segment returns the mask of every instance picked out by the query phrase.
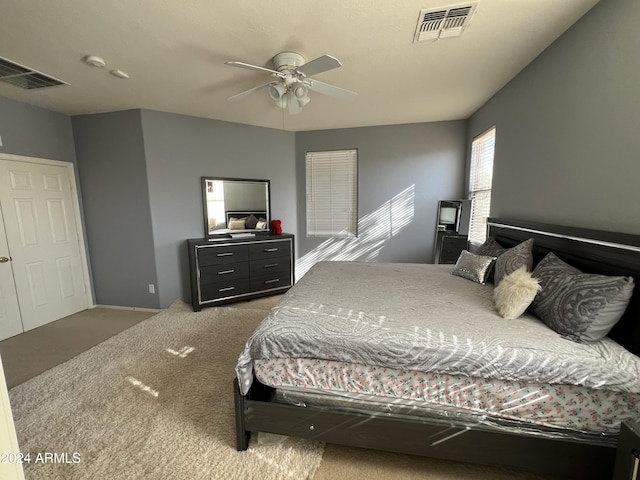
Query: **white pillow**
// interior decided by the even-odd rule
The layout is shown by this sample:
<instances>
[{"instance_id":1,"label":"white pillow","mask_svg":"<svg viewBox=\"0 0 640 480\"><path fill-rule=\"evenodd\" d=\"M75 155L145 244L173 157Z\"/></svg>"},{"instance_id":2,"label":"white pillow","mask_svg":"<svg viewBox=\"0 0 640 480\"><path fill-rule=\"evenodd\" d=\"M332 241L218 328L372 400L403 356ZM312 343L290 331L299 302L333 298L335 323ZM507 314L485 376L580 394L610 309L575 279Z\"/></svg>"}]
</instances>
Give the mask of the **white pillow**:
<instances>
[{"instance_id":1,"label":"white pillow","mask_svg":"<svg viewBox=\"0 0 640 480\"><path fill-rule=\"evenodd\" d=\"M527 272L527 267L523 266L504 277L494 289L493 293L495 305L500 315L506 319L514 319L522 315L528 307L533 301L540 288L538 280L532 277L531 272Z\"/></svg>"},{"instance_id":2,"label":"white pillow","mask_svg":"<svg viewBox=\"0 0 640 480\"><path fill-rule=\"evenodd\" d=\"M245 218L238 218L230 217L228 225L228 229L233 230L241 230L246 228L245 223Z\"/></svg>"}]
</instances>

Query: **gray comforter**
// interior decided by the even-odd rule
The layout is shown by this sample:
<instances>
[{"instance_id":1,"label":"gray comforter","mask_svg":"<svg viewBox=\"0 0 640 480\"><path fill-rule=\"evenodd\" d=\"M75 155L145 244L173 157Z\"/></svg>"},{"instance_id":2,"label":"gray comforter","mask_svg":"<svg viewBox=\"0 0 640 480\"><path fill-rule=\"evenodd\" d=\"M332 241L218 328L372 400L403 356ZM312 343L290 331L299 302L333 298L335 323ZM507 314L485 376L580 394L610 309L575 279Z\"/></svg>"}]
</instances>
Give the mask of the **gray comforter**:
<instances>
[{"instance_id":1,"label":"gray comforter","mask_svg":"<svg viewBox=\"0 0 640 480\"><path fill-rule=\"evenodd\" d=\"M493 285L481 285L451 274L452 266L440 265L345 262L320 262L313 267L283 298L249 339L236 367L241 393L246 394L253 379L252 360L269 358L314 358L410 370L416 370L543 383L570 384L635 393L640 393L640 359L608 338L594 344L579 344L563 338L532 315L527 314L515 320L505 320L497 314L492 301Z\"/></svg>"}]
</instances>

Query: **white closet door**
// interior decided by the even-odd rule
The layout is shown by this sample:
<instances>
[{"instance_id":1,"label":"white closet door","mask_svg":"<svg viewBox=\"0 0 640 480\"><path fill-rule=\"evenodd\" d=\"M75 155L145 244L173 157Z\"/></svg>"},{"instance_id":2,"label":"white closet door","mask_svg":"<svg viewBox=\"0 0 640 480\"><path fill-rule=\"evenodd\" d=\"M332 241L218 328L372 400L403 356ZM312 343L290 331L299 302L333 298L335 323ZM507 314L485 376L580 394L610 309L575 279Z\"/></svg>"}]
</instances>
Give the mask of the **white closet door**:
<instances>
[{"instance_id":1,"label":"white closet door","mask_svg":"<svg viewBox=\"0 0 640 480\"><path fill-rule=\"evenodd\" d=\"M11 258L7 241L4 229L4 223L1 208L0 211L0 341L23 332L23 330L14 279Z\"/></svg>"},{"instance_id":2,"label":"white closet door","mask_svg":"<svg viewBox=\"0 0 640 480\"><path fill-rule=\"evenodd\" d=\"M85 309L89 306L77 221L74 209L75 201L70 178L71 169L65 166L27 162L0 160L0 204L4 218L6 236L11 254L13 271L23 327L26 331Z\"/></svg>"}]
</instances>

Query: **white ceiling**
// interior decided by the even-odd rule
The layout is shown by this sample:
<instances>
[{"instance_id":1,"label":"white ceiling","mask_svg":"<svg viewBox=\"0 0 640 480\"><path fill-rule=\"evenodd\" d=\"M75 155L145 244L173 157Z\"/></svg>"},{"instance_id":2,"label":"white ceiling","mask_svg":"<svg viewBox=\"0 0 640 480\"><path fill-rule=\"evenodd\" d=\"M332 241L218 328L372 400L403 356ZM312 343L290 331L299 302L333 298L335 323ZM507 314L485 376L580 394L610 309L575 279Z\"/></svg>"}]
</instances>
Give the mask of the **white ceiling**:
<instances>
[{"instance_id":1,"label":"white ceiling","mask_svg":"<svg viewBox=\"0 0 640 480\"><path fill-rule=\"evenodd\" d=\"M594 5L598 0L481 0L463 36L434 42L412 43L420 10L466 3L446 0L169 0L0 0L0 56L68 82L70 85L28 91L0 82L1 96L71 115L143 108L293 131L466 119ZM293 116L273 104L265 89L237 103L227 102L228 97L271 80L268 74L226 66L224 61L235 60L272 68L271 58L280 51L296 51L310 60L327 53L340 59L343 67L316 75L318 80L358 92L358 98L351 103L314 93L301 114ZM90 53L105 58L107 68L90 67L81 60ZM130 74L129 80L118 79L108 72L117 68Z\"/></svg>"}]
</instances>

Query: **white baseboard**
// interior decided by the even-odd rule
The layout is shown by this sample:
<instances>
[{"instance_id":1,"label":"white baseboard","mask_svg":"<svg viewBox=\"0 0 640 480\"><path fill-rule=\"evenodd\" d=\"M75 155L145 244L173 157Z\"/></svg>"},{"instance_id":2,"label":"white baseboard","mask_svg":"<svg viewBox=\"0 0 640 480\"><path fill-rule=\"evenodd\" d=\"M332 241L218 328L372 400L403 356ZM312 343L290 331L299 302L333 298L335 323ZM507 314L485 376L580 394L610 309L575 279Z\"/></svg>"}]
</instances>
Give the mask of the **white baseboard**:
<instances>
[{"instance_id":1,"label":"white baseboard","mask_svg":"<svg viewBox=\"0 0 640 480\"><path fill-rule=\"evenodd\" d=\"M124 310L130 310L135 311L150 312L157 313L161 311L161 309L144 308L140 307L116 306L112 305L102 305L98 304L94 307L99 308L117 309Z\"/></svg>"}]
</instances>

